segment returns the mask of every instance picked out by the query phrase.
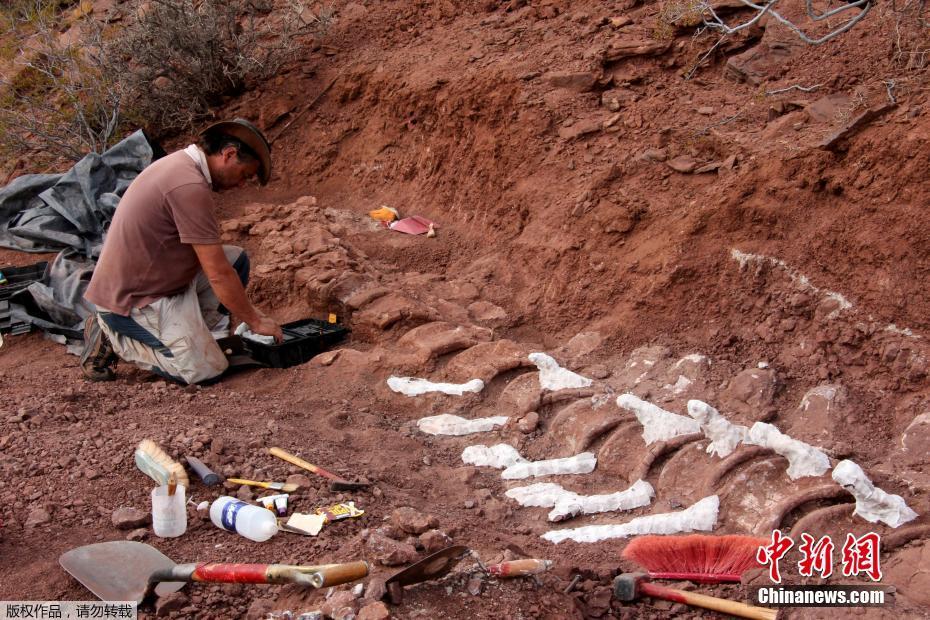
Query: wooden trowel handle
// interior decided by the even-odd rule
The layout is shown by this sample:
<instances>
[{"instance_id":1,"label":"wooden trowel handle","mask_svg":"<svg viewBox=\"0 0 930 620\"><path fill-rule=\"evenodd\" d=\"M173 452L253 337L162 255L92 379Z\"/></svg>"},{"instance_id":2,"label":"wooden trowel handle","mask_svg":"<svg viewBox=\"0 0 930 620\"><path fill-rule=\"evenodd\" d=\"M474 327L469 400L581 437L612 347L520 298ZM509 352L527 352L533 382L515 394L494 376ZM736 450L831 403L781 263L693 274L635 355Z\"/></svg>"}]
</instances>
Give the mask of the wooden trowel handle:
<instances>
[{"instance_id":1,"label":"wooden trowel handle","mask_svg":"<svg viewBox=\"0 0 930 620\"><path fill-rule=\"evenodd\" d=\"M369 571L369 566L367 562L361 561L347 563L310 566L292 566L291 568L295 569L303 573L318 573L323 579L322 587L329 587L351 582L361 579L367 576Z\"/></svg>"},{"instance_id":2,"label":"wooden trowel handle","mask_svg":"<svg viewBox=\"0 0 930 620\"><path fill-rule=\"evenodd\" d=\"M317 572L301 571L292 566L276 564L201 563L203 564L180 564L170 568L157 571L150 576L149 583L168 582L200 582L274 584L293 583L300 586L320 588L323 584L323 576Z\"/></svg>"},{"instance_id":3,"label":"wooden trowel handle","mask_svg":"<svg viewBox=\"0 0 930 620\"><path fill-rule=\"evenodd\" d=\"M270 454L304 469L321 476L328 478L332 480L344 482L343 478L310 463L278 447L272 447L267 450Z\"/></svg>"}]
</instances>

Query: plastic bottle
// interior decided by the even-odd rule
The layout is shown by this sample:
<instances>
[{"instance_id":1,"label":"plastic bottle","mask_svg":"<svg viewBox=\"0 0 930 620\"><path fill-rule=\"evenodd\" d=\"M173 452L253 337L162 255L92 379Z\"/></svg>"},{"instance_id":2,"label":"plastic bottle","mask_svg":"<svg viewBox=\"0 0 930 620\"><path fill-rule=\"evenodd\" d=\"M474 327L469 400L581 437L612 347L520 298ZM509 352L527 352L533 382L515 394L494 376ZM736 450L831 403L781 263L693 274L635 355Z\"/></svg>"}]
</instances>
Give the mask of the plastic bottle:
<instances>
[{"instance_id":1,"label":"plastic bottle","mask_svg":"<svg viewBox=\"0 0 930 620\"><path fill-rule=\"evenodd\" d=\"M153 489L151 494L152 502L152 527L154 535L164 538L177 537L185 533L187 527L186 488L182 485L177 485L174 489L166 485Z\"/></svg>"},{"instance_id":2,"label":"plastic bottle","mask_svg":"<svg viewBox=\"0 0 930 620\"><path fill-rule=\"evenodd\" d=\"M277 520L273 512L262 507L255 506L229 496L221 496L214 501L210 508L210 517L213 524L222 529L239 534L251 540L258 542L266 541L276 534L278 530Z\"/></svg>"}]
</instances>

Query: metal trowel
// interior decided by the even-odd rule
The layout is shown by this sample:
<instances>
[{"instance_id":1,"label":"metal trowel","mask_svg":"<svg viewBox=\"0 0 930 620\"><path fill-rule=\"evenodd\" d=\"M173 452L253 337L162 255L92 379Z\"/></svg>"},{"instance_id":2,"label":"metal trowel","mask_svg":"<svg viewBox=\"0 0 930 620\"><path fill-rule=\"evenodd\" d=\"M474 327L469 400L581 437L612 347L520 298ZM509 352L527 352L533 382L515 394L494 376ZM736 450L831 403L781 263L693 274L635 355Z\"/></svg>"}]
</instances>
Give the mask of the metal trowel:
<instances>
[{"instance_id":1,"label":"metal trowel","mask_svg":"<svg viewBox=\"0 0 930 620\"><path fill-rule=\"evenodd\" d=\"M441 578L450 572L458 563L464 557L470 553L469 547L461 546L451 546L430 555L391 576L385 583L391 604L401 604L403 596L403 587L428 580Z\"/></svg>"},{"instance_id":2,"label":"metal trowel","mask_svg":"<svg viewBox=\"0 0 930 620\"><path fill-rule=\"evenodd\" d=\"M176 592L191 582L270 584L293 583L300 586L316 588L350 582L365 577L368 573L368 566L366 562L312 566L300 566L276 564L201 563L177 564L152 546L132 541L113 541L79 547L63 554L59 560L64 569L101 600L110 601L135 601L139 603L152 592L160 596Z\"/></svg>"}]
</instances>

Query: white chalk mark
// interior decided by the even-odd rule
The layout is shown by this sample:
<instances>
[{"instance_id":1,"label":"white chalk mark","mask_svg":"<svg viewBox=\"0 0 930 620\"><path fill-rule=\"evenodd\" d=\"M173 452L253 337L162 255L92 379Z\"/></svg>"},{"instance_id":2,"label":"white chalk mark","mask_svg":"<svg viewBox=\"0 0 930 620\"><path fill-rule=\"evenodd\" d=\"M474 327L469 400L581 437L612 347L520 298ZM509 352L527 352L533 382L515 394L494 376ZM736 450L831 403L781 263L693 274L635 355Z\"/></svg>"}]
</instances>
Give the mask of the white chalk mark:
<instances>
[{"instance_id":1,"label":"white chalk mark","mask_svg":"<svg viewBox=\"0 0 930 620\"><path fill-rule=\"evenodd\" d=\"M811 291L826 298L837 301L838 307L827 315L827 319L835 319L842 311L852 308L853 304L839 293L814 286L807 277L781 260L775 258L756 254L744 253L734 248L731 251L731 257L739 263L742 270L750 262L765 262L783 269L797 286L801 289Z\"/></svg>"}]
</instances>

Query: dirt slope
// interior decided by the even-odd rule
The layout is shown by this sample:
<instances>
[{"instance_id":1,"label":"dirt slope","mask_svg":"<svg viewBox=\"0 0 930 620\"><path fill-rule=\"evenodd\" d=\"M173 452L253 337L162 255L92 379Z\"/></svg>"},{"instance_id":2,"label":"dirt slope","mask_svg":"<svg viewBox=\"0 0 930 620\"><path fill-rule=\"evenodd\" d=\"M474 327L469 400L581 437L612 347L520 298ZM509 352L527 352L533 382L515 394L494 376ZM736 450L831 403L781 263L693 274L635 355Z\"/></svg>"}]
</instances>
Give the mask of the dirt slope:
<instances>
[{"instance_id":1,"label":"dirt slope","mask_svg":"<svg viewBox=\"0 0 930 620\"><path fill-rule=\"evenodd\" d=\"M716 40L683 27L664 39L656 20L661 7L592 2L348 2L323 46L223 111L255 120L275 138L276 174L270 186L220 198L227 241L247 246L253 259L252 295L282 320L335 311L354 331L343 349L297 368L240 373L213 387L181 389L122 366L115 385L84 384L73 358L37 335L13 338L0 350L0 374L8 395L0 419L1 474L9 484L0 491L0 597L82 599L88 595L56 566L59 553L79 544L125 537L109 521L118 505L148 507L149 485L130 462L133 444L152 436L174 455L195 454L230 476L279 480L295 472L262 452L276 444L335 470L376 480L375 490L340 498L314 479L296 504L303 509L352 498L368 512L360 521L336 524L315 539L281 535L264 544L228 536L191 513L192 531L178 540L148 539L175 560L317 562L368 558L380 578L389 575L372 540L404 536L381 521L406 504L438 518L440 530L490 560L525 555L555 559L557 567L540 582L482 580L480 594L468 593L469 573L412 591L395 617L699 617L699 613L661 603L611 607L607 586L615 571L633 567L618 558L625 542L550 544L539 537L547 531L678 510L714 493L721 499L718 532L768 535L773 527L842 537L874 530L884 536L886 581L898 587L897 607L870 615L924 617L930 614L926 574L928 490L926 440L928 302L922 290L927 270L928 132L926 75L909 33L893 8L880 4L860 26L821 47L804 47L772 23L731 43L688 81L681 78ZM681 415L692 397L707 402L741 425L765 420L837 460L852 458L881 488L901 496L922 516L897 530L852 516L851 499L825 475L791 481L783 457L744 445L728 460L710 456L701 434L646 447L636 418L613 402L625 391ZM595 452L599 467L590 475L544 478L583 494L618 492L642 477L656 488L649 507L550 525L545 508L521 508L503 493L528 481L503 481L496 470L463 466L464 447L502 441L532 460ZM175 612L177 617L228 618L273 609L314 610L323 597L287 588L194 586ZM418 432L415 420L440 413L511 416L505 428L482 435L443 439ZM481 377L487 387L478 396L406 398L386 388L389 375L410 375L455 382ZM596 382L588 393L546 394L527 355L541 350ZM437 238L409 237L377 228L365 213L383 204L439 222ZM541 422L526 433L515 424L532 411ZM745 598L744 586L722 586L717 594ZM304 109L330 81L333 86L310 111ZM819 617L810 610L790 610L785 617ZM217 494L195 485L196 502ZM575 573L583 575L573 592L563 593Z\"/></svg>"}]
</instances>

